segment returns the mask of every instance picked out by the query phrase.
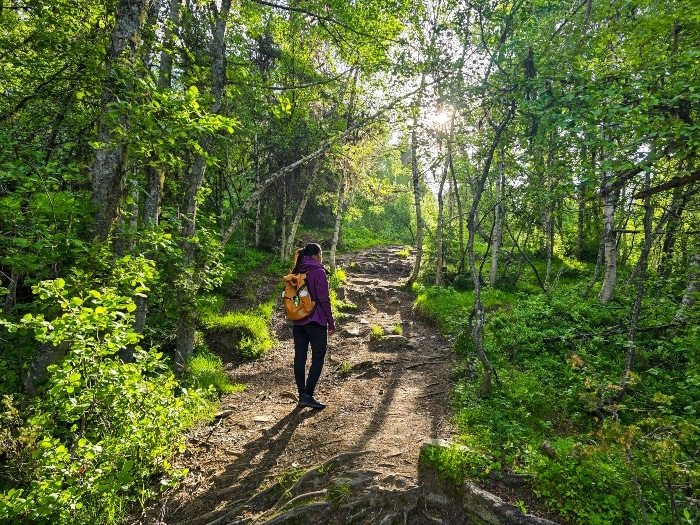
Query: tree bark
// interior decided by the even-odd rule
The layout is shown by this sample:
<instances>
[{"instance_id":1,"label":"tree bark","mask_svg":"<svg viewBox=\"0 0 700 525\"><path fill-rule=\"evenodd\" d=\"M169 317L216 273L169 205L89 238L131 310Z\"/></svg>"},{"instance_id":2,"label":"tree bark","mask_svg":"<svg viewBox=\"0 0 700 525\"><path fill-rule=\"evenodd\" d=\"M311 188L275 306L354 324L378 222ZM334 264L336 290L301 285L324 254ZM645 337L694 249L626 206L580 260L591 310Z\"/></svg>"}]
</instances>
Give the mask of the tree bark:
<instances>
[{"instance_id":1,"label":"tree bark","mask_svg":"<svg viewBox=\"0 0 700 525\"><path fill-rule=\"evenodd\" d=\"M638 264L637 289L630 320L630 326L627 344L627 352L624 372L621 386L617 394L618 401L622 399L626 391L633 368L636 348L636 341L637 327L641 310L646 281L648 264L648 258L652 243L652 219L654 211L650 201L650 197L646 196L644 204L645 208L645 213L643 221L644 229L644 244L639 259ZM650 177L649 172L646 172L646 188L650 187Z\"/></svg>"},{"instance_id":2,"label":"tree bark","mask_svg":"<svg viewBox=\"0 0 700 525\"><path fill-rule=\"evenodd\" d=\"M141 218L139 228L143 231L154 231L158 228L165 177L165 170L158 165L157 157L154 162L146 164L144 168L146 181ZM171 53L174 39L174 32L173 28L179 25L179 10L180 0L170 0L169 11L169 23L165 26L163 48L160 58L158 84L161 89L171 89L172 68L173 62ZM148 296L140 294L133 298L137 308L134 314L134 332L139 333L144 333L148 312ZM132 362L135 346L129 345L119 354L123 362ZM153 254L147 254L147 258L153 258Z\"/></svg>"},{"instance_id":3,"label":"tree bark","mask_svg":"<svg viewBox=\"0 0 700 525\"><path fill-rule=\"evenodd\" d=\"M617 238L615 230L615 191L613 191L609 180L604 180L601 191L603 202L603 213L604 225L603 232L604 254L604 265L605 269L603 281L598 297L600 302L604 304L610 301L614 295L617 275Z\"/></svg>"},{"instance_id":4,"label":"tree bark","mask_svg":"<svg viewBox=\"0 0 700 525\"><path fill-rule=\"evenodd\" d=\"M700 293L700 242L695 247L696 253L690 256L686 288L679 308L674 318L674 322L680 323L685 321L687 312L693 308Z\"/></svg>"},{"instance_id":5,"label":"tree bark","mask_svg":"<svg viewBox=\"0 0 700 525\"><path fill-rule=\"evenodd\" d=\"M451 163L451 148L453 136L454 120L454 111L451 116L450 133L447 142L446 157L442 169L437 198L438 200L438 215L437 220L436 243L437 262L436 267L436 278L435 282L436 286L441 286L442 282L443 256L443 230L444 200L443 196L445 183L447 178L449 167Z\"/></svg>"},{"instance_id":6,"label":"tree bark","mask_svg":"<svg viewBox=\"0 0 700 525\"><path fill-rule=\"evenodd\" d=\"M255 246L258 250L261 246L262 215L262 203L259 197L256 201L255 226ZM255 167L256 172L255 177L255 186L256 188L260 187L261 176L260 173L259 144L257 130L254 137L254 145Z\"/></svg>"},{"instance_id":7,"label":"tree bark","mask_svg":"<svg viewBox=\"0 0 700 525\"><path fill-rule=\"evenodd\" d=\"M100 145L95 152L92 169L91 204L94 210L93 219L93 234L96 242L102 242L107 239L119 213L125 175L126 148L115 136L114 127L127 127L127 117L123 113L115 119L109 115L113 105L120 99L129 97L131 83L125 78L129 69L128 65L136 56L140 46L140 36L142 28L142 22L146 17L148 6L148 0L120 0L117 6L115 23L107 52L107 75L102 92L102 113L98 126L97 140Z\"/></svg>"},{"instance_id":8,"label":"tree bark","mask_svg":"<svg viewBox=\"0 0 700 525\"><path fill-rule=\"evenodd\" d=\"M499 159L499 173L496 179L495 192L494 219L494 225L491 237L491 263L489 273L489 282L490 286L495 286L498 274L498 254L502 238L503 224L504 216L502 202L503 189L505 186L505 175L503 165L503 147Z\"/></svg>"},{"instance_id":9,"label":"tree bark","mask_svg":"<svg viewBox=\"0 0 700 525\"><path fill-rule=\"evenodd\" d=\"M499 144L503 133L511 118L514 110L512 106L503 121L496 127L494 136L490 147L487 153L481 173L473 188L473 199L467 218L468 234L467 252L471 274L474 285L474 324L472 336L475 352L484 369L480 389L481 394L488 394L492 388L492 381L494 370L484 350L484 328L485 316L483 304L481 298L481 280L476 264L474 244L477 228L477 214L485 184L487 180L495 151Z\"/></svg>"},{"instance_id":10,"label":"tree bark","mask_svg":"<svg viewBox=\"0 0 700 525\"><path fill-rule=\"evenodd\" d=\"M347 208L349 201L348 196L350 189L349 170L348 166L344 166L339 190L337 210L334 228L333 238L330 250L330 269L331 273L334 273L336 269L336 259L335 259L337 247L339 242L342 222L342 218Z\"/></svg>"},{"instance_id":11,"label":"tree bark","mask_svg":"<svg viewBox=\"0 0 700 525\"><path fill-rule=\"evenodd\" d=\"M414 120L413 127L411 134L411 166L414 204L416 223L415 252L414 265L411 273L407 281L409 285L417 280L419 273L422 260L423 250L423 231L420 184L421 184L421 177L418 165L417 152L417 116ZM420 99L423 98L419 96L419 100L418 107L420 107Z\"/></svg>"},{"instance_id":12,"label":"tree bark","mask_svg":"<svg viewBox=\"0 0 700 525\"><path fill-rule=\"evenodd\" d=\"M4 316L8 316L12 310L16 303L16 291L20 276L16 270L12 268L7 289L8 291L5 297L3 308L2 312Z\"/></svg>"},{"instance_id":13,"label":"tree bark","mask_svg":"<svg viewBox=\"0 0 700 525\"><path fill-rule=\"evenodd\" d=\"M285 245L285 253L283 260L290 258L293 252L294 242L296 236L296 232L310 195L319 172L319 162L313 162L311 168L311 175L309 183L300 203L299 204L295 217L290 227L290 232Z\"/></svg>"},{"instance_id":14,"label":"tree bark","mask_svg":"<svg viewBox=\"0 0 700 525\"><path fill-rule=\"evenodd\" d=\"M180 233L183 256L181 281L177 293L179 307L177 341L174 368L176 374L181 374L192 356L197 317L195 300L199 285L201 268L196 267L196 258L198 247L196 239L196 229L197 195L204 178L206 166L205 155L196 155L186 184L181 221ZM223 0L220 9L215 15L215 21L211 54L212 58L212 93L214 100L210 109L211 114L218 114L222 106L226 82L226 45L225 38L227 26L227 20L231 5L231 0ZM212 139L208 136L204 136L199 141L202 151L209 153L212 147Z\"/></svg>"},{"instance_id":15,"label":"tree bark","mask_svg":"<svg viewBox=\"0 0 700 525\"><path fill-rule=\"evenodd\" d=\"M682 223L682 216L686 202L685 196L681 195L681 187L676 187L673 192L671 203L668 212L668 218L663 243L659 260L658 274L664 278L668 278L671 274L672 262L675 246L677 233Z\"/></svg>"},{"instance_id":16,"label":"tree bark","mask_svg":"<svg viewBox=\"0 0 700 525\"><path fill-rule=\"evenodd\" d=\"M450 157L450 169L452 177L452 183L455 200L457 206L458 226L458 230L460 251L459 264L457 274L464 274L465 270L465 261L466 249L464 241L464 222L463 218L464 216L461 198L459 192L459 187L452 159Z\"/></svg>"}]
</instances>

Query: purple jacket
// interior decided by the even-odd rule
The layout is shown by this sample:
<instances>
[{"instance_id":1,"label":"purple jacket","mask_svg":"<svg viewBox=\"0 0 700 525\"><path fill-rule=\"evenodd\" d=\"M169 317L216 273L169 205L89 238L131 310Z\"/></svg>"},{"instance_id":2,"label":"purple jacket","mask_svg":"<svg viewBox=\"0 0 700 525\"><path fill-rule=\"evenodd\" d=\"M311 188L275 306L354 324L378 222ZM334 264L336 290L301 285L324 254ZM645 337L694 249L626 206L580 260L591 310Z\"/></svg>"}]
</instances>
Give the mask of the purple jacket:
<instances>
[{"instance_id":1,"label":"purple jacket","mask_svg":"<svg viewBox=\"0 0 700 525\"><path fill-rule=\"evenodd\" d=\"M312 322L316 322L323 326L327 326L330 330L335 330L335 324L331 309L329 286L325 270L320 262L308 256L304 256L301 263L298 267L298 271L302 273L307 273L307 281L309 290L312 298L316 303L316 307L312 315L299 321L294 321L293 324L298 325L304 325Z\"/></svg>"}]
</instances>

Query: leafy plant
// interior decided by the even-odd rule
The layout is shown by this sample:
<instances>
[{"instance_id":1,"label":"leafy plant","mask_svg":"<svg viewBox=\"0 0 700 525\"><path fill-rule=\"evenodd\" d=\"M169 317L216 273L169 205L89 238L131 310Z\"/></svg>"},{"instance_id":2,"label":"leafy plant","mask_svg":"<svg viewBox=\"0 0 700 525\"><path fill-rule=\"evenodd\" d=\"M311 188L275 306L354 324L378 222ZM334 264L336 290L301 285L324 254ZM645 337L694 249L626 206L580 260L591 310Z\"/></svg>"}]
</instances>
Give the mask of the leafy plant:
<instances>
[{"instance_id":1,"label":"leafy plant","mask_svg":"<svg viewBox=\"0 0 700 525\"><path fill-rule=\"evenodd\" d=\"M384 328L378 325L373 325L373 326L371 330L370 338L376 340L380 340L384 337L385 333L385 332Z\"/></svg>"},{"instance_id":2,"label":"leafy plant","mask_svg":"<svg viewBox=\"0 0 700 525\"><path fill-rule=\"evenodd\" d=\"M171 462L174 453L183 447L181 433L199 419L209 417L213 409L199 392L183 390L164 362L160 353L135 347L133 363L122 363L117 354L125 345L137 345L140 336L132 330L134 303L114 288L89 289L80 294L69 294L64 279L56 279L35 285L34 291L43 302L60 307L59 314L49 320L42 314L26 314L19 323L2 322L11 331L31 331L39 342L67 346L67 355L62 361L49 367L50 375L41 397L32 399L26 418L20 420L12 398L5 398L2 419L11 427L11 433L2 434L3 450L8 456L9 471L15 482L0 493L0 521L7 523L89 523L98 520L114 523L124 508L143 497L143 486L150 485L153 475L161 475L161 487L167 487L186 473L173 468Z\"/></svg>"}]
</instances>

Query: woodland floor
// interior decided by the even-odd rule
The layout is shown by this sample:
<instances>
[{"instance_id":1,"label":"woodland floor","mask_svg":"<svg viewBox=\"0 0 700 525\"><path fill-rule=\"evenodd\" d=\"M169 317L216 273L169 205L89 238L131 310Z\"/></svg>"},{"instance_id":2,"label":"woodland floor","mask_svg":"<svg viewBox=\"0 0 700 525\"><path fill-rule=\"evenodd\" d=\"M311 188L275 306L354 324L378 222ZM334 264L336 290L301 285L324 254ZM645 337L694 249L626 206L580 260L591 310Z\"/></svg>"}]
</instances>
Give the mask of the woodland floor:
<instances>
[{"instance_id":1,"label":"woodland floor","mask_svg":"<svg viewBox=\"0 0 700 525\"><path fill-rule=\"evenodd\" d=\"M279 306L275 313L273 331L280 344L258 360L242 362L231 354L221 353L232 381L247 384L245 392L223 396L219 415L213 423L199 426L188 436L187 449L179 458L177 466L189 468L189 474L179 486L169 490L135 523L209 525L229 523L343 523L465 524L462 505L419 460L421 446L427 439L451 439L452 358L450 345L432 324L414 313L412 293L400 283L410 272L411 261L397 255L398 248L390 247L337 257L337 261L349 278L341 294L358 307L341 312L336 333L330 337L325 366L314 397L328 404L324 411L297 407L292 367L293 346L291 328ZM372 338L372 327L381 326L387 335L380 339ZM259 286L260 302L272 294L272 288ZM394 326L401 326L401 335L391 333Z\"/></svg>"}]
</instances>

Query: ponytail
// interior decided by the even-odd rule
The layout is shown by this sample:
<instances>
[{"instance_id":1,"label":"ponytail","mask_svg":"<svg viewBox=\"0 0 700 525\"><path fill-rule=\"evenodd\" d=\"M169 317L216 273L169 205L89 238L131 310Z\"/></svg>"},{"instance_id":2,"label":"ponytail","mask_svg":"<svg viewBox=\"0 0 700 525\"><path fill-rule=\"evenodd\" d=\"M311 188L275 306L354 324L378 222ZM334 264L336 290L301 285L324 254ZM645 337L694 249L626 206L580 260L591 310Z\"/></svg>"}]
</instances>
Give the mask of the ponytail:
<instances>
[{"instance_id":1,"label":"ponytail","mask_svg":"<svg viewBox=\"0 0 700 525\"><path fill-rule=\"evenodd\" d=\"M294 265L291 273L299 273L298 268L302 261L304 256L312 256L321 254L322 250L320 244L314 243L308 243L302 248L300 248L296 251L294 261Z\"/></svg>"}]
</instances>

